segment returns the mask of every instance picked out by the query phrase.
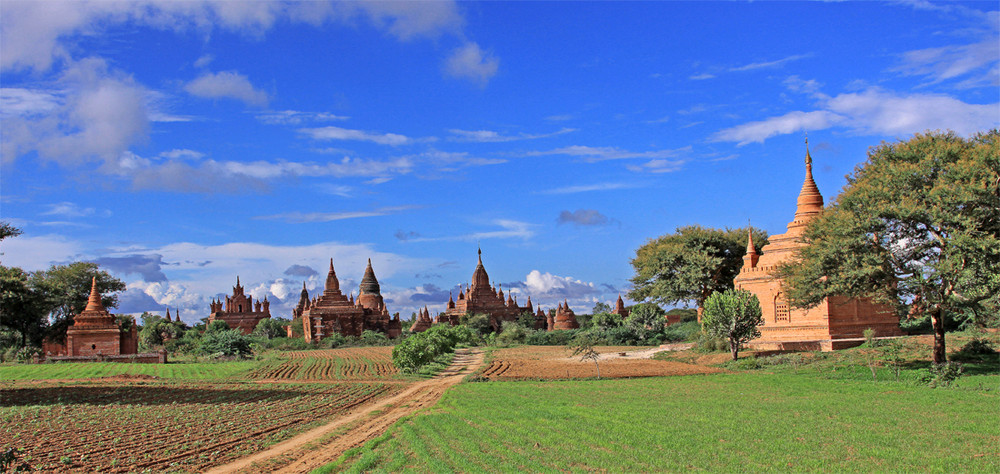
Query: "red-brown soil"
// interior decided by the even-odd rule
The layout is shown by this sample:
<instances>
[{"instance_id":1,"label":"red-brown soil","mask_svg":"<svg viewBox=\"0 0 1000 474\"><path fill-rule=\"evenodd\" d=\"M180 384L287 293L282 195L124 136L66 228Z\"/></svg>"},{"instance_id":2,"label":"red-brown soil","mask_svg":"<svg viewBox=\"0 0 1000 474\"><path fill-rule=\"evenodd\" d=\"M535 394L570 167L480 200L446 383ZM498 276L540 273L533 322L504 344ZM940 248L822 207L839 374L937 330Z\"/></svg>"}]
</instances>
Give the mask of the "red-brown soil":
<instances>
[{"instance_id":1,"label":"red-brown soil","mask_svg":"<svg viewBox=\"0 0 1000 474\"><path fill-rule=\"evenodd\" d=\"M282 354L281 358L256 370L250 374L250 378L272 381L296 380L301 381L336 380L370 380L396 376L400 373L392 363L391 358L392 347L366 347L322 350L294 351Z\"/></svg>"},{"instance_id":2,"label":"red-brown soil","mask_svg":"<svg viewBox=\"0 0 1000 474\"><path fill-rule=\"evenodd\" d=\"M512 380L563 379L597 377L598 368L592 360L581 361L579 357L573 357L570 351L564 346L527 346L497 350L494 354L493 360L481 373L482 377L492 380ZM633 347L602 347L596 348L603 356L599 362L601 378L620 378L703 374L723 372L721 369L672 361L656 360L635 357L639 353L648 358L655 350L634 351ZM627 353L624 357L618 354Z\"/></svg>"},{"instance_id":3,"label":"red-brown soil","mask_svg":"<svg viewBox=\"0 0 1000 474\"><path fill-rule=\"evenodd\" d=\"M399 419L420 409L433 406L446 390L480 367L483 360L482 352L475 349L460 349L449 368L431 379L415 383L398 394L358 408L332 422L275 445L264 451L228 464L219 466L207 472L213 474L236 472L268 472L291 473L308 472L337 459L345 452L379 436ZM341 430L347 430L342 435L330 435Z\"/></svg>"}]
</instances>

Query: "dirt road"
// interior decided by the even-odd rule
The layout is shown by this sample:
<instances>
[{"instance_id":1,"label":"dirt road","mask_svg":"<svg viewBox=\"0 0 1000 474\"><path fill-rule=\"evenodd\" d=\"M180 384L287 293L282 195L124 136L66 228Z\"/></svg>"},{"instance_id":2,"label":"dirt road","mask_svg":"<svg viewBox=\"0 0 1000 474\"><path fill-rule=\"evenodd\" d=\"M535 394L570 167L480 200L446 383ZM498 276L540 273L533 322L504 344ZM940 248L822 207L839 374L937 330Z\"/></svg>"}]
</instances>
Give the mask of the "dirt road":
<instances>
[{"instance_id":1,"label":"dirt road","mask_svg":"<svg viewBox=\"0 0 1000 474\"><path fill-rule=\"evenodd\" d=\"M434 405L447 389L481 366L483 362L483 352L477 349L459 349L450 367L431 379L419 382L395 396L359 408L332 422L273 446L263 451L231 463L213 468L206 473L258 472L267 471L285 473L307 472L337 459L346 451L381 435L397 420L420 409ZM344 434L336 434L344 430Z\"/></svg>"}]
</instances>

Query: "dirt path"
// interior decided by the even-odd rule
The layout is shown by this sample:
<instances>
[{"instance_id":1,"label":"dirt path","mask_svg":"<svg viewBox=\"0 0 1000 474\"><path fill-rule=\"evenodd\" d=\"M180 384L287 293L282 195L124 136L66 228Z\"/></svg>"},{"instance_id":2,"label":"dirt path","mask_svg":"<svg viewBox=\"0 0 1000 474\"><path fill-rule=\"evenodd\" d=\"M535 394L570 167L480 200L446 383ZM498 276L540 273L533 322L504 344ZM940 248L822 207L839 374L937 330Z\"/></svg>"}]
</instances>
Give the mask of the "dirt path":
<instances>
[{"instance_id":1,"label":"dirt path","mask_svg":"<svg viewBox=\"0 0 1000 474\"><path fill-rule=\"evenodd\" d=\"M460 349L448 369L431 379L419 382L395 396L359 408L332 422L275 445L263 451L231 463L213 468L206 472L211 474L239 472L259 472L263 470L284 473L308 472L337 459L346 451L379 436L399 419L420 409L434 405L447 389L481 366L483 362L483 352L477 349ZM343 435L330 435L342 429L348 429Z\"/></svg>"}]
</instances>

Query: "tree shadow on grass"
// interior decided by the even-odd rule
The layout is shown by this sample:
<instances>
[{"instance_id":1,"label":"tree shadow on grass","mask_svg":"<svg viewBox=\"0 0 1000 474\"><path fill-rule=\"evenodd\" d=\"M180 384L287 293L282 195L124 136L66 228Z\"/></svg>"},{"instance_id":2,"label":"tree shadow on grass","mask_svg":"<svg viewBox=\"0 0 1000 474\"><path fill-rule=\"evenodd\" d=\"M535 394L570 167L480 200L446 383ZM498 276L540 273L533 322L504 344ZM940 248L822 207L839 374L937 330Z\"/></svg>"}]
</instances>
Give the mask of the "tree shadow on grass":
<instances>
[{"instance_id":1,"label":"tree shadow on grass","mask_svg":"<svg viewBox=\"0 0 1000 474\"><path fill-rule=\"evenodd\" d=\"M90 405L95 406L124 405L219 404L248 403L278 401L290 399L305 395L309 392L292 387L279 389L250 387L244 388L201 386L193 386L117 384L115 385L95 385L31 387L4 389L0 395L0 407L36 406L41 405Z\"/></svg>"}]
</instances>

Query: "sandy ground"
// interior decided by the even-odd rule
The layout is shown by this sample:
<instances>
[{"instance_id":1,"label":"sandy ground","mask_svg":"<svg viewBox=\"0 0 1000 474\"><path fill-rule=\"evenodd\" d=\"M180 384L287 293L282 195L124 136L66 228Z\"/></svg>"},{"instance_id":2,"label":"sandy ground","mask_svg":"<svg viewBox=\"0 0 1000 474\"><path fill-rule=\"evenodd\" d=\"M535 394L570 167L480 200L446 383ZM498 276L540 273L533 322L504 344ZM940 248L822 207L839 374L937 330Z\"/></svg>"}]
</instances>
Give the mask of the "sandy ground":
<instances>
[{"instance_id":1,"label":"sandy ground","mask_svg":"<svg viewBox=\"0 0 1000 474\"><path fill-rule=\"evenodd\" d=\"M482 376L491 380L519 380L564 379L598 377L598 371L601 378L617 378L686 375L725 372L721 369L697 365L676 361L650 359L655 353L667 350L680 350L673 347L657 347L635 350L631 347L599 347L595 348L600 354L597 363L591 360L581 360L580 356L572 356L570 351L564 346L524 346L514 348L502 349L496 352L492 361L482 372Z\"/></svg>"},{"instance_id":2,"label":"sandy ground","mask_svg":"<svg viewBox=\"0 0 1000 474\"><path fill-rule=\"evenodd\" d=\"M432 379L419 382L395 396L359 408L332 422L273 446L265 450L232 463L213 468L207 473L256 472L269 472L292 473L308 472L337 459L346 451L379 436L394 423L401 418L423 408L433 406L448 388L458 383L467 375L479 368L483 362L483 353L477 349L459 349L450 367ZM336 435L341 430L347 430L344 434Z\"/></svg>"}]
</instances>

